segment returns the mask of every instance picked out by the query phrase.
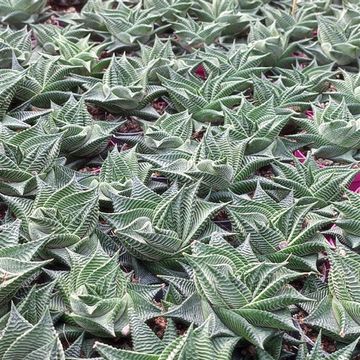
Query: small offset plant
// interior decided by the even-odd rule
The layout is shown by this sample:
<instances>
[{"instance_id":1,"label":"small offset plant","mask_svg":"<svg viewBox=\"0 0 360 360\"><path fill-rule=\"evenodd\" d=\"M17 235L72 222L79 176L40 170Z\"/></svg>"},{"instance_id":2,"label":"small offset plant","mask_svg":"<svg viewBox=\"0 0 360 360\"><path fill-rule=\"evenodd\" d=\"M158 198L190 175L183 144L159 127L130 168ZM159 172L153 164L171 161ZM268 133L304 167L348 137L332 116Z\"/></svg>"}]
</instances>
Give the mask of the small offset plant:
<instances>
[{"instance_id":1,"label":"small offset plant","mask_svg":"<svg viewBox=\"0 0 360 360\"><path fill-rule=\"evenodd\" d=\"M288 360L354 360L360 357L360 73L360 5L352 0L0 0L0 360Z\"/></svg>"}]
</instances>

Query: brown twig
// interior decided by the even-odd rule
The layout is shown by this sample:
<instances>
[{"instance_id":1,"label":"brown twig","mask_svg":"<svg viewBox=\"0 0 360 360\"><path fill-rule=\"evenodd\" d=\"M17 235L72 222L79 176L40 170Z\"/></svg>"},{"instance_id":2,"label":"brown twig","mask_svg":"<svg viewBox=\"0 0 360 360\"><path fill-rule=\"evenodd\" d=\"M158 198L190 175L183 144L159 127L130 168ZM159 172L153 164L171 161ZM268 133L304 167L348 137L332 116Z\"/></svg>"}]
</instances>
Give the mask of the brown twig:
<instances>
[{"instance_id":1,"label":"brown twig","mask_svg":"<svg viewBox=\"0 0 360 360\"><path fill-rule=\"evenodd\" d=\"M295 15L297 8L297 0L293 0L292 3L292 12L291 12L293 16Z\"/></svg>"}]
</instances>

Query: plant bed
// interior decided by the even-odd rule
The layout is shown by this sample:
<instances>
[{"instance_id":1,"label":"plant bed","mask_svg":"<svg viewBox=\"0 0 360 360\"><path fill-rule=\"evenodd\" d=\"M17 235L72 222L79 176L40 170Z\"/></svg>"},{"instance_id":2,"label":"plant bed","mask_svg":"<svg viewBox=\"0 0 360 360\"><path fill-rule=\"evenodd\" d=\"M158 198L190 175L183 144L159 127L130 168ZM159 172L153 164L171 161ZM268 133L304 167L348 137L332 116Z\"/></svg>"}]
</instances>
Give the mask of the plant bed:
<instances>
[{"instance_id":1,"label":"plant bed","mask_svg":"<svg viewBox=\"0 0 360 360\"><path fill-rule=\"evenodd\" d=\"M278 360L353 360L360 355L360 181L359 28L360 8L358 1L252 0L31 0L0 0L0 330L0 359L69 359Z\"/></svg>"}]
</instances>

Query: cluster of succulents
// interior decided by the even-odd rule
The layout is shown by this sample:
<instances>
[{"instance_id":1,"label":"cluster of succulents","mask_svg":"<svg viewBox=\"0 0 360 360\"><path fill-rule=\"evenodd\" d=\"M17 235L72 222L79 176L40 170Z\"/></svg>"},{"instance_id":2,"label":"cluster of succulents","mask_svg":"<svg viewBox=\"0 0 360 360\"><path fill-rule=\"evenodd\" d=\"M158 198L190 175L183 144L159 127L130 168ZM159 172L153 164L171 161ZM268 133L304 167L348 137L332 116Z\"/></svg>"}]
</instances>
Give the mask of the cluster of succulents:
<instances>
[{"instance_id":1,"label":"cluster of succulents","mask_svg":"<svg viewBox=\"0 0 360 360\"><path fill-rule=\"evenodd\" d=\"M357 0L50 0L0 0L0 359L7 360L123 360L283 360L351 360L360 356L360 107L360 5Z\"/></svg>"}]
</instances>

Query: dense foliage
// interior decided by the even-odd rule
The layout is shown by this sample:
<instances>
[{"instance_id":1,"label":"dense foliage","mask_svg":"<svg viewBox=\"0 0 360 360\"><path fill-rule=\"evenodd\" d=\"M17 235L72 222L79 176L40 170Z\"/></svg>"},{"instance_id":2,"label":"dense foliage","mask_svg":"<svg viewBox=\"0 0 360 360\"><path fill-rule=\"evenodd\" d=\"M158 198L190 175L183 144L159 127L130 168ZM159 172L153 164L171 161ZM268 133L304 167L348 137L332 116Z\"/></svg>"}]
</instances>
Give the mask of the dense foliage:
<instances>
[{"instance_id":1,"label":"dense foliage","mask_svg":"<svg viewBox=\"0 0 360 360\"><path fill-rule=\"evenodd\" d=\"M80 359L117 360L210 360L251 359L342 360L355 359L360 353L360 175L360 5L358 0L92 0L86 1L0 0L0 360L73 360Z\"/></svg>"}]
</instances>

